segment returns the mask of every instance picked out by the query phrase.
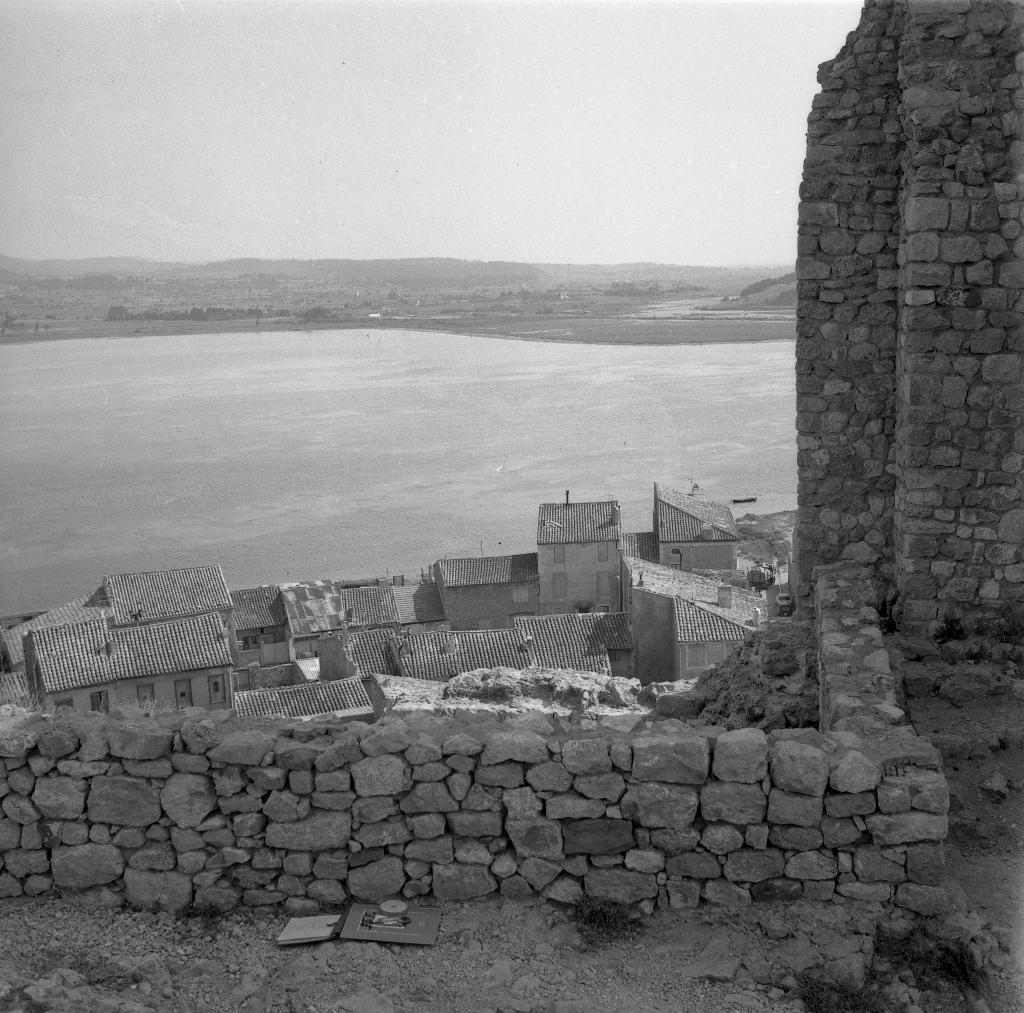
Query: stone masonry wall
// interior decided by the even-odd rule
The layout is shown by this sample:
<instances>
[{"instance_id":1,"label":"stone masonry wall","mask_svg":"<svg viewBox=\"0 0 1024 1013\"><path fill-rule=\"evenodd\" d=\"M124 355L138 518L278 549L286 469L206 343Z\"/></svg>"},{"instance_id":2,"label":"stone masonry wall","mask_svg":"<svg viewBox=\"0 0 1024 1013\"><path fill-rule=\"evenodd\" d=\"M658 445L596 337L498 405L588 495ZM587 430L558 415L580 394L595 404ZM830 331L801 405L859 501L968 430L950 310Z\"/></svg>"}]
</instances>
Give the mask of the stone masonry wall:
<instances>
[{"instance_id":1,"label":"stone masonry wall","mask_svg":"<svg viewBox=\"0 0 1024 1013\"><path fill-rule=\"evenodd\" d=\"M948 611L991 611L1024 597L1024 404L1020 294L1024 284L1019 173L1024 160L1021 32L1024 10L1019 3L958 0L867 0L860 24L835 61L823 65L811 115L800 208L797 367L799 485L797 595L807 601L813 567L843 559L873 564L899 596L905 629L925 628Z\"/></svg>"},{"instance_id":2,"label":"stone masonry wall","mask_svg":"<svg viewBox=\"0 0 1024 1013\"><path fill-rule=\"evenodd\" d=\"M335 908L349 896L368 901L395 895L463 900L494 894L577 903L584 894L652 908L838 896L895 903L922 913L940 908L948 791L940 771L919 753L913 774L897 766L899 758L851 732L724 730L622 715L576 724L543 714L499 721L490 716L388 718L374 725L299 723L251 727L195 713L135 724L90 717L39 719L0 735L0 897L83 891L98 901L171 911L277 905L294 915Z\"/></svg>"}]
</instances>

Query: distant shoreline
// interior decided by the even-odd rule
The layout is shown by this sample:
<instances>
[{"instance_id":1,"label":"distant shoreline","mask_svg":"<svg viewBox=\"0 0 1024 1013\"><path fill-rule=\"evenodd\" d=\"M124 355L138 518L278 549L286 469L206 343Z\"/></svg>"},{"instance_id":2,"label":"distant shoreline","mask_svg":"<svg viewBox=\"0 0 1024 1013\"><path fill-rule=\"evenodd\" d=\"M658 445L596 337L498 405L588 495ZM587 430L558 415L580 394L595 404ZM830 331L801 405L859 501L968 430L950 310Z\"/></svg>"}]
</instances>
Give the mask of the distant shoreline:
<instances>
[{"instance_id":1,"label":"distant shoreline","mask_svg":"<svg viewBox=\"0 0 1024 1013\"><path fill-rule=\"evenodd\" d=\"M43 321L40 330L15 331L0 336L0 345L97 338L170 337L195 334L311 332L329 330L398 330L453 334L511 340L588 344L655 345L730 343L753 341L795 340L795 318L721 313L665 318L622 317L559 318L543 317L501 321L420 319L397 319L306 322L288 318L262 319L258 325L254 319L191 321L140 320L120 321L90 320L66 321ZM680 333L693 324L717 326L732 324L763 325L773 333L752 333L738 338L733 332L715 336ZM792 335L779 334L780 325L793 328Z\"/></svg>"}]
</instances>

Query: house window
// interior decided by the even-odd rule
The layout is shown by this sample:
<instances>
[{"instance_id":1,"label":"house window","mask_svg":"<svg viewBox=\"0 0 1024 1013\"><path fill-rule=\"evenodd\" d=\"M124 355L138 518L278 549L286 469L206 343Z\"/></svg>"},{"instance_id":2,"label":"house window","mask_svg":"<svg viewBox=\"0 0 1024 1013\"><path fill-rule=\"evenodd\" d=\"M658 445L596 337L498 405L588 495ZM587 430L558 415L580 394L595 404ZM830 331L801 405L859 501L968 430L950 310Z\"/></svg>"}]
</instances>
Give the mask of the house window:
<instances>
[{"instance_id":1,"label":"house window","mask_svg":"<svg viewBox=\"0 0 1024 1013\"><path fill-rule=\"evenodd\" d=\"M260 645L260 635L252 635L250 636L241 636L241 649L246 651L257 650Z\"/></svg>"},{"instance_id":2,"label":"house window","mask_svg":"<svg viewBox=\"0 0 1024 1013\"><path fill-rule=\"evenodd\" d=\"M223 676L210 676L208 680L209 688L209 701L211 704L226 703L225 685Z\"/></svg>"},{"instance_id":3,"label":"house window","mask_svg":"<svg viewBox=\"0 0 1024 1013\"><path fill-rule=\"evenodd\" d=\"M235 677L235 690L248 691L251 687L250 672L247 670L236 672Z\"/></svg>"},{"instance_id":4,"label":"house window","mask_svg":"<svg viewBox=\"0 0 1024 1013\"><path fill-rule=\"evenodd\" d=\"M55 699L54 704L55 709L59 710L63 709L74 710L73 699L69 697Z\"/></svg>"},{"instance_id":5,"label":"house window","mask_svg":"<svg viewBox=\"0 0 1024 1013\"><path fill-rule=\"evenodd\" d=\"M512 601L515 603L524 603L529 601L529 588L526 586L517 586L512 587Z\"/></svg>"},{"instance_id":6,"label":"house window","mask_svg":"<svg viewBox=\"0 0 1024 1013\"><path fill-rule=\"evenodd\" d=\"M180 708L192 707L192 689L191 680L185 679L175 681L175 692L176 706Z\"/></svg>"},{"instance_id":7,"label":"house window","mask_svg":"<svg viewBox=\"0 0 1024 1013\"><path fill-rule=\"evenodd\" d=\"M557 543L553 548L553 560L556 565L564 565L565 561L565 546Z\"/></svg>"},{"instance_id":8,"label":"house window","mask_svg":"<svg viewBox=\"0 0 1024 1013\"><path fill-rule=\"evenodd\" d=\"M610 596L611 592L611 583L612 573L597 573L597 594L598 598L607 600Z\"/></svg>"},{"instance_id":9,"label":"house window","mask_svg":"<svg viewBox=\"0 0 1024 1013\"><path fill-rule=\"evenodd\" d=\"M610 605L597 605L597 611L606 613L610 612Z\"/></svg>"},{"instance_id":10,"label":"house window","mask_svg":"<svg viewBox=\"0 0 1024 1013\"><path fill-rule=\"evenodd\" d=\"M154 684L137 684L137 695L139 704L141 705L149 701L155 701L155 691Z\"/></svg>"},{"instance_id":11,"label":"house window","mask_svg":"<svg viewBox=\"0 0 1024 1013\"><path fill-rule=\"evenodd\" d=\"M94 712L109 712L109 704L107 691L98 691L90 693L90 710Z\"/></svg>"},{"instance_id":12,"label":"house window","mask_svg":"<svg viewBox=\"0 0 1024 1013\"><path fill-rule=\"evenodd\" d=\"M686 644L686 667L689 669L699 668L703 669L707 667L707 659L706 646L703 644Z\"/></svg>"},{"instance_id":13,"label":"house window","mask_svg":"<svg viewBox=\"0 0 1024 1013\"><path fill-rule=\"evenodd\" d=\"M563 600L567 598L567 575L564 573L556 573L553 577L553 597L557 600Z\"/></svg>"},{"instance_id":14,"label":"house window","mask_svg":"<svg viewBox=\"0 0 1024 1013\"><path fill-rule=\"evenodd\" d=\"M598 562L607 562L609 558L609 544L606 542L599 542L597 548L597 556Z\"/></svg>"}]
</instances>

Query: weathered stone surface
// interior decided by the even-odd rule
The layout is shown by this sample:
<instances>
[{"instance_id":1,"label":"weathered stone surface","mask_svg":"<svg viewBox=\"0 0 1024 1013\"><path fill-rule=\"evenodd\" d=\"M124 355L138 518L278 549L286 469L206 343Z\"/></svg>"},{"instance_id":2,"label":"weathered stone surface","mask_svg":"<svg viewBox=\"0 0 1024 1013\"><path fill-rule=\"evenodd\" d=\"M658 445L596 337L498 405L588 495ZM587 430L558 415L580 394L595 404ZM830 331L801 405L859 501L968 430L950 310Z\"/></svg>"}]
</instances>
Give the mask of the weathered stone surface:
<instances>
[{"instance_id":1,"label":"weathered stone surface","mask_svg":"<svg viewBox=\"0 0 1024 1013\"><path fill-rule=\"evenodd\" d=\"M11 820L0 818L0 854L14 848L18 847L21 835L21 824Z\"/></svg>"},{"instance_id":2,"label":"weathered stone surface","mask_svg":"<svg viewBox=\"0 0 1024 1013\"><path fill-rule=\"evenodd\" d=\"M499 836L503 830L503 819L500 812L489 811L473 812L460 811L449 813L446 818L449 826L453 833L459 836L480 837Z\"/></svg>"},{"instance_id":3,"label":"weathered stone surface","mask_svg":"<svg viewBox=\"0 0 1024 1013\"><path fill-rule=\"evenodd\" d=\"M717 855L723 855L741 849L745 843L744 836L737 827L727 823L713 823L705 826L701 833L701 846Z\"/></svg>"},{"instance_id":4,"label":"weathered stone surface","mask_svg":"<svg viewBox=\"0 0 1024 1013\"><path fill-rule=\"evenodd\" d=\"M869 791L852 794L825 794L825 810L829 816L837 818L848 817L856 815L868 815L876 810L876 801L874 793Z\"/></svg>"},{"instance_id":5,"label":"weathered stone surface","mask_svg":"<svg viewBox=\"0 0 1024 1013\"><path fill-rule=\"evenodd\" d=\"M350 771L355 793L360 796L398 795L408 791L412 786L411 770L401 757L388 754L367 758L352 764Z\"/></svg>"},{"instance_id":6,"label":"weathered stone surface","mask_svg":"<svg viewBox=\"0 0 1024 1013\"><path fill-rule=\"evenodd\" d=\"M885 857L879 847L864 846L856 849L853 856L853 869L859 880L866 882L876 881L895 882L900 882L906 879L906 872L904 866Z\"/></svg>"},{"instance_id":7,"label":"weathered stone surface","mask_svg":"<svg viewBox=\"0 0 1024 1013\"><path fill-rule=\"evenodd\" d=\"M412 839L412 834L404 820L400 818L393 818L379 822L363 824L359 829L353 832L353 837L365 847L387 846L404 843Z\"/></svg>"},{"instance_id":8,"label":"weathered stone surface","mask_svg":"<svg viewBox=\"0 0 1024 1013\"><path fill-rule=\"evenodd\" d=\"M589 798L601 799L610 802L616 802L621 798L625 790L625 781L618 772L609 772L604 774L578 775L574 778L573 787L580 794Z\"/></svg>"},{"instance_id":9,"label":"weathered stone surface","mask_svg":"<svg viewBox=\"0 0 1024 1013\"><path fill-rule=\"evenodd\" d=\"M734 907L750 906L751 900L751 894L749 889L723 879L708 879L704 884L702 891L704 898L708 903L721 906Z\"/></svg>"},{"instance_id":10,"label":"weathered stone surface","mask_svg":"<svg viewBox=\"0 0 1024 1013\"><path fill-rule=\"evenodd\" d=\"M750 887L751 898L756 902L790 902L800 899L803 892L803 886L800 881L782 878L775 878L753 883Z\"/></svg>"},{"instance_id":11,"label":"weathered stone surface","mask_svg":"<svg viewBox=\"0 0 1024 1013\"><path fill-rule=\"evenodd\" d=\"M602 800L586 798L573 794L551 796L545 803L545 814L550 819L568 819L597 818L603 816L605 812L605 804Z\"/></svg>"},{"instance_id":12,"label":"weathered stone surface","mask_svg":"<svg viewBox=\"0 0 1024 1013\"><path fill-rule=\"evenodd\" d=\"M400 807L403 813L414 814L418 813L439 812L450 813L458 810L459 805L452 797L446 784L442 782L420 782L400 801Z\"/></svg>"},{"instance_id":13,"label":"weathered stone surface","mask_svg":"<svg viewBox=\"0 0 1024 1013\"><path fill-rule=\"evenodd\" d=\"M522 787L503 791L502 800L509 818L514 819L530 819L539 815L543 807L543 803L532 788Z\"/></svg>"},{"instance_id":14,"label":"weathered stone surface","mask_svg":"<svg viewBox=\"0 0 1024 1013\"><path fill-rule=\"evenodd\" d=\"M741 825L760 823L764 818L768 803L760 784L715 781L711 781L702 788L700 795L700 812L706 821L716 821L720 820Z\"/></svg>"},{"instance_id":15,"label":"weathered stone surface","mask_svg":"<svg viewBox=\"0 0 1024 1013\"><path fill-rule=\"evenodd\" d=\"M210 760L218 763L251 767L258 767L265 756L272 753L275 743L275 735L255 729L230 733L217 745L210 749L207 755Z\"/></svg>"},{"instance_id":16,"label":"weathered stone surface","mask_svg":"<svg viewBox=\"0 0 1024 1013\"><path fill-rule=\"evenodd\" d=\"M5 815L16 823L26 825L33 823L40 819L40 812L28 798L20 795L9 794L3 798L0 807Z\"/></svg>"},{"instance_id":17,"label":"weathered stone surface","mask_svg":"<svg viewBox=\"0 0 1024 1013\"><path fill-rule=\"evenodd\" d=\"M549 761L530 767L526 773L526 780L536 791L566 792L572 785L573 779L571 775L561 762Z\"/></svg>"},{"instance_id":18,"label":"weathered stone surface","mask_svg":"<svg viewBox=\"0 0 1024 1013\"><path fill-rule=\"evenodd\" d=\"M649 736L637 738L633 743L633 759L632 774L638 780L702 785L707 778L710 762L710 748L708 740L705 736L685 734L677 736Z\"/></svg>"},{"instance_id":19,"label":"weathered stone surface","mask_svg":"<svg viewBox=\"0 0 1024 1013\"><path fill-rule=\"evenodd\" d=\"M562 871L560 864L537 857L529 857L519 865L519 873L537 892L556 878Z\"/></svg>"},{"instance_id":20,"label":"weathered stone surface","mask_svg":"<svg viewBox=\"0 0 1024 1013\"><path fill-rule=\"evenodd\" d=\"M867 816L865 821L875 843L881 845L888 845L930 841L943 841L948 833L948 818L944 815L915 811L906 813L886 814L877 813Z\"/></svg>"},{"instance_id":21,"label":"weathered stone surface","mask_svg":"<svg viewBox=\"0 0 1024 1013\"><path fill-rule=\"evenodd\" d=\"M241 900L241 891L229 886L209 886L196 889L193 905L197 911L226 914L237 908Z\"/></svg>"},{"instance_id":22,"label":"weathered stone surface","mask_svg":"<svg viewBox=\"0 0 1024 1013\"><path fill-rule=\"evenodd\" d=\"M470 900L494 892L498 887L497 882L485 867L478 865L468 865L452 864L450 865L435 865L432 869L432 892L437 899L460 901Z\"/></svg>"},{"instance_id":23,"label":"weathered stone surface","mask_svg":"<svg viewBox=\"0 0 1024 1013\"><path fill-rule=\"evenodd\" d=\"M859 751L852 750L844 754L829 776L829 785L834 791L846 793L857 793L873 791L881 779L881 772L877 764Z\"/></svg>"},{"instance_id":24,"label":"weathered stone surface","mask_svg":"<svg viewBox=\"0 0 1024 1013\"><path fill-rule=\"evenodd\" d=\"M773 787L769 794L767 818L769 823L789 824L808 827L815 827L819 825L822 817L822 797L794 794Z\"/></svg>"},{"instance_id":25,"label":"weathered stone surface","mask_svg":"<svg viewBox=\"0 0 1024 1013\"><path fill-rule=\"evenodd\" d=\"M275 744L275 764L289 771L309 771L313 769L315 760L326 747L320 743L310 742L303 742L287 739L278 739Z\"/></svg>"},{"instance_id":26,"label":"weathered stone surface","mask_svg":"<svg viewBox=\"0 0 1024 1013\"><path fill-rule=\"evenodd\" d=\"M668 858L666 862L666 872L670 879L705 879L716 878L722 875L721 866L715 855L705 851L694 851L684 853Z\"/></svg>"},{"instance_id":27,"label":"weathered stone surface","mask_svg":"<svg viewBox=\"0 0 1024 1013\"><path fill-rule=\"evenodd\" d=\"M615 868L611 869L596 869L588 872L584 878L584 889L586 894L596 899L625 904L633 904L645 898L657 896L658 888L656 876Z\"/></svg>"},{"instance_id":28,"label":"weathered stone surface","mask_svg":"<svg viewBox=\"0 0 1024 1013\"><path fill-rule=\"evenodd\" d=\"M650 781L632 786L622 798L620 805L623 816L636 822L645 827L681 829L691 824L696 814L698 805L698 795L696 789L689 787Z\"/></svg>"},{"instance_id":29,"label":"weathered stone surface","mask_svg":"<svg viewBox=\"0 0 1024 1013\"><path fill-rule=\"evenodd\" d=\"M405 877L402 860L395 856L388 856L360 867L349 869L347 883L349 893L358 900L376 901L399 894L405 882Z\"/></svg>"},{"instance_id":30,"label":"weathered stone surface","mask_svg":"<svg viewBox=\"0 0 1024 1013\"><path fill-rule=\"evenodd\" d=\"M221 726L210 718L197 721L185 721L179 730L182 742L189 754L197 755L206 753L220 742L222 737Z\"/></svg>"},{"instance_id":31,"label":"weathered stone surface","mask_svg":"<svg viewBox=\"0 0 1024 1013\"><path fill-rule=\"evenodd\" d=\"M758 851L743 849L728 853L723 870L725 877L732 881L757 882L782 876L785 863L783 852L773 849Z\"/></svg>"},{"instance_id":32,"label":"weathered stone surface","mask_svg":"<svg viewBox=\"0 0 1024 1013\"><path fill-rule=\"evenodd\" d=\"M177 913L188 907L192 899L192 883L189 877L178 872L163 872L145 871L129 868L124 873L126 900L130 906L150 911L165 911Z\"/></svg>"},{"instance_id":33,"label":"weathered stone surface","mask_svg":"<svg viewBox=\"0 0 1024 1013\"><path fill-rule=\"evenodd\" d=\"M829 768L827 756L822 750L808 744L792 740L784 740L775 744L771 752L770 766L772 781L777 788L799 795L822 796L829 777Z\"/></svg>"},{"instance_id":34,"label":"weathered stone surface","mask_svg":"<svg viewBox=\"0 0 1024 1013\"><path fill-rule=\"evenodd\" d=\"M772 845L787 851L810 851L818 849L823 844L823 834L819 827L804 827L784 824L770 827L769 838Z\"/></svg>"},{"instance_id":35,"label":"weathered stone surface","mask_svg":"<svg viewBox=\"0 0 1024 1013\"><path fill-rule=\"evenodd\" d=\"M0 733L0 757L24 757L36 745L38 738L38 732L32 728L5 728Z\"/></svg>"},{"instance_id":36,"label":"weathered stone surface","mask_svg":"<svg viewBox=\"0 0 1024 1013\"><path fill-rule=\"evenodd\" d=\"M475 771L475 778L477 785L513 788L522 785L524 780L523 769L519 763L512 761L493 765L479 765Z\"/></svg>"},{"instance_id":37,"label":"weathered stone surface","mask_svg":"<svg viewBox=\"0 0 1024 1013\"><path fill-rule=\"evenodd\" d=\"M453 843L450 837L445 836L412 841L406 846L404 855L407 860L412 860L435 864L450 864L454 858L454 852Z\"/></svg>"},{"instance_id":38,"label":"weathered stone surface","mask_svg":"<svg viewBox=\"0 0 1024 1013\"><path fill-rule=\"evenodd\" d=\"M37 780L32 796L32 801L44 818L51 819L77 819L84 810L87 782L79 779L58 776L41 778Z\"/></svg>"},{"instance_id":39,"label":"weathered stone surface","mask_svg":"<svg viewBox=\"0 0 1024 1013\"><path fill-rule=\"evenodd\" d=\"M833 856L817 851L795 853L785 864L785 875L789 878L803 880L819 880L834 879L838 874L838 866L836 860Z\"/></svg>"},{"instance_id":40,"label":"weathered stone surface","mask_svg":"<svg viewBox=\"0 0 1024 1013\"><path fill-rule=\"evenodd\" d=\"M505 825L505 831L516 851L522 857L536 857L550 859L562 859L562 834L560 824L550 820L537 818L535 819L519 820L507 819Z\"/></svg>"},{"instance_id":41,"label":"weathered stone surface","mask_svg":"<svg viewBox=\"0 0 1024 1013\"><path fill-rule=\"evenodd\" d=\"M547 762L550 758L545 740L535 733L523 729L513 731L492 733L486 741L480 761L484 765L495 765L510 761L515 761L533 764Z\"/></svg>"},{"instance_id":42,"label":"weathered stone surface","mask_svg":"<svg viewBox=\"0 0 1024 1013\"><path fill-rule=\"evenodd\" d=\"M647 873L659 873L665 868L665 857L661 852L653 850L637 848L626 853L624 863L626 868L632 871Z\"/></svg>"},{"instance_id":43,"label":"weathered stone surface","mask_svg":"<svg viewBox=\"0 0 1024 1013\"><path fill-rule=\"evenodd\" d=\"M906 869L908 877L912 882L928 885L938 885L942 883L946 874L945 850L942 843L909 845L906 850Z\"/></svg>"},{"instance_id":44,"label":"weathered stone surface","mask_svg":"<svg viewBox=\"0 0 1024 1013\"><path fill-rule=\"evenodd\" d=\"M898 906L906 908L924 916L936 916L946 913L951 907L951 900L946 890L940 886L930 886L907 882L899 885L896 890L894 901Z\"/></svg>"},{"instance_id":45,"label":"weathered stone surface","mask_svg":"<svg viewBox=\"0 0 1024 1013\"><path fill-rule=\"evenodd\" d=\"M56 759L70 755L78 749L81 741L78 732L74 729L65 725L54 725L40 731L36 744L36 748L41 755Z\"/></svg>"},{"instance_id":46,"label":"weathered stone surface","mask_svg":"<svg viewBox=\"0 0 1024 1013\"><path fill-rule=\"evenodd\" d=\"M475 756L483 751L484 745L476 737L460 732L447 737L442 744L442 753L446 756L452 754L458 754L469 757Z\"/></svg>"},{"instance_id":47,"label":"weathered stone surface","mask_svg":"<svg viewBox=\"0 0 1024 1013\"><path fill-rule=\"evenodd\" d=\"M173 737L173 732L154 723L144 723L132 724L119 722L110 726L106 730L110 755L133 760L149 760L163 757L170 753Z\"/></svg>"},{"instance_id":48,"label":"weathered stone surface","mask_svg":"<svg viewBox=\"0 0 1024 1013\"><path fill-rule=\"evenodd\" d=\"M338 907L346 902L348 895L342 883L336 880L328 879L324 880L317 880L309 884L306 888L306 892L309 898L328 908Z\"/></svg>"},{"instance_id":49,"label":"weathered stone surface","mask_svg":"<svg viewBox=\"0 0 1024 1013\"><path fill-rule=\"evenodd\" d=\"M572 905L579 905L583 895L583 888L579 881L570 875L561 875L543 889L542 894L545 900Z\"/></svg>"},{"instance_id":50,"label":"weathered stone surface","mask_svg":"<svg viewBox=\"0 0 1024 1013\"><path fill-rule=\"evenodd\" d=\"M52 850L51 869L55 885L71 889L83 889L112 882L118 879L124 870L123 858L118 848L109 844L89 843L71 847L58 847Z\"/></svg>"},{"instance_id":51,"label":"weathered stone surface","mask_svg":"<svg viewBox=\"0 0 1024 1013\"><path fill-rule=\"evenodd\" d=\"M315 769L321 773L329 773L349 765L362 759L364 755L360 747L358 738L351 734L346 734L333 740L331 744L318 754L314 762ZM347 790L347 784L343 790Z\"/></svg>"},{"instance_id":52,"label":"weathered stone surface","mask_svg":"<svg viewBox=\"0 0 1024 1013\"><path fill-rule=\"evenodd\" d=\"M635 846L632 823L627 820L604 818L566 821L562 824L563 850L566 855L575 854L610 854L623 853Z\"/></svg>"},{"instance_id":53,"label":"weathered stone surface","mask_svg":"<svg viewBox=\"0 0 1024 1013\"><path fill-rule=\"evenodd\" d=\"M49 871L50 865L47 853L42 850L29 850L15 849L4 854L4 867L7 872L21 879L34 874L44 874Z\"/></svg>"},{"instance_id":54,"label":"weathered stone surface","mask_svg":"<svg viewBox=\"0 0 1024 1013\"><path fill-rule=\"evenodd\" d=\"M762 730L753 728L747 728L726 732L715 739L712 772L715 778L725 782L755 783L760 781L767 773L768 743L767 738Z\"/></svg>"},{"instance_id":55,"label":"weathered stone surface","mask_svg":"<svg viewBox=\"0 0 1024 1013\"><path fill-rule=\"evenodd\" d=\"M392 717L384 720L373 726L373 730L360 739L360 748L367 757L375 757L390 753L401 753L415 741L415 736L403 720Z\"/></svg>"},{"instance_id":56,"label":"weathered stone surface","mask_svg":"<svg viewBox=\"0 0 1024 1013\"><path fill-rule=\"evenodd\" d=\"M209 778L200 774L174 773L169 777L160 793L160 803L163 809L180 828L197 828L203 821L217 806L217 798Z\"/></svg>"},{"instance_id":57,"label":"weathered stone surface","mask_svg":"<svg viewBox=\"0 0 1024 1013\"><path fill-rule=\"evenodd\" d=\"M103 823L133 826L147 826L158 821L161 814L160 802L156 793L145 781L119 776L100 776L92 779L88 797L87 807L89 819L94 823Z\"/></svg>"},{"instance_id":58,"label":"weathered stone surface","mask_svg":"<svg viewBox=\"0 0 1024 1013\"><path fill-rule=\"evenodd\" d=\"M176 867L178 856L170 842L155 842L148 843L132 853L129 857L128 864L130 868L141 870L170 871Z\"/></svg>"},{"instance_id":59,"label":"weathered stone surface","mask_svg":"<svg viewBox=\"0 0 1024 1013\"><path fill-rule=\"evenodd\" d=\"M286 790L272 791L262 807L262 811L271 821L280 822L291 822L300 819L309 813L309 801Z\"/></svg>"},{"instance_id":60,"label":"weathered stone surface","mask_svg":"<svg viewBox=\"0 0 1024 1013\"><path fill-rule=\"evenodd\" d=\"M612 769L608 739L585 739L583 740L567 740L562 745L561 760L566 769L574 774L595 774L606 773Z\"/></svg>"},{"instance_id":61,"label":"weathered stone surface","mask_svg":"<svg viewBox=\"0 0 1024 1013\"><path fill-rule=\"evenodd\" d=\"M304 820L290 823L271 823L266 827L265 839L268 847L297 851L315 852L336 849L347 845L351 835L351 817L349 812L316 811Z\"/></svg>"}]
</instances>

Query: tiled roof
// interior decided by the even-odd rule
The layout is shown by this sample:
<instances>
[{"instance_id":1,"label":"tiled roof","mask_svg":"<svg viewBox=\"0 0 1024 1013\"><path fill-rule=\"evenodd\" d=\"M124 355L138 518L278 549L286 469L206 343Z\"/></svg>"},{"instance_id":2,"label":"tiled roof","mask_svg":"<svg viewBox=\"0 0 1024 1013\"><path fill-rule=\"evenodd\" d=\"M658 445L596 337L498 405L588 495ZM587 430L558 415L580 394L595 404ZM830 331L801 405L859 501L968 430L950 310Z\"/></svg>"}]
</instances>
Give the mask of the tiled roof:
<instances>
[{"instance_id":1,"label":"tiled roof","mask_svg":"<svg viewBox=\"0 0 1024 1013\"><path fill-rule=\"evenodd\" d=\"M28 687L24 671L0 673L0 705L7 704L18 706L30 706L34 702L30 700Z\"/></svg>"},{"instance_id":2,"label":"tiled roof","mask_svg":"<svg viewBox=\"0 0 1024 1013\"><path fill-rule=\"evenodd\" d=\"M521 554L492 557L474 557L439 560L437 566L447 588L499 584L537 583L538 579L538 554L534 552Z\"/></svg>"},{"instance_id":3,"label":"tiled roof","mask_svg":"<svg viewBox=\"0 0 1024 1013\"><path fill-rule=\"evenodd\" d=\"M680 635L693 633L697 638L687 642L741 639L743 634L753 628L754 609L767 607L760 595L736 586L730 586L730 605L724 608L718 604L721 582L693 573L627 557L624 562L630 574L630 583L633 588L642 587L646 592L676 599L677 631ZM728 636L716 636L727 628L705 617L710 616L726 624L731 631ZM692 608L680 609L679 601Z\"/></svg>"},{"instance_id":4,"label":"tiled roof","mask_svg":"<svg viewBox=\"0 0 1024 1013\"><path fill-rule=\"evenodd\" d=\"M68 603L43 613L26 622L2 631L4 645L12 668L24 662L23 647L23 636L31 630L80 622L89 619L103 618L107 611L101 607L88 607L86 595Z\"/></svg>"},{"instance_id":5,"label":"tiled roof","mask_svg":"<svg viewBox=\"0 0 1024 1013\"><path fill-rule=\"evenodd\" d=\"M350 588L345 588L341 594L347 610L351 610L350 627L371 627L391 625L401 620L393 593L394 589L391 585Z\"/></svg>"},{"instance_id":6,"label":"tiled roof","mask_svg":"<svg viewBox=\"0 0 1024 1013\"><path fill-rule=\"evenodd\" d=\"M620 540L622 554L639 559L657 562L659 558L657 542L653 532L622 533Z\"/></svg>"},{"instance_id":7,"label":"tiled roof","mask_svg":"<svg viewBox=\"0 0 1024 1013\"><path fill-rule=\"evenodd\" d=\"M295 663L303 679L309 682L314 682L319 680L320 676L320 659L317 657L297 659Z\"/></svg>"},{"instance_id":8,"label":"tiled roof","mask_svg":"<svg viewBox=\"0 0 1024 1013\"><path fill-rule=\"evenodd\" d=\"M684 598L678 597L673 600L677 643L688 643L738 641L742 640L752 627L726 618L726 614L722 610L714 609L703 603L692 602Z\"/></svg>"},{"instance_id":9,"label":"tiled roof","mask_svg":"<svg viewBox=\"0 0 1024 1013\"><path fill-rule=\"evenodd\" d=\"M284 608L281 599L281 589L275 585L265 585L257 587L232 591L231 597L234 608L235 630L242 631L279 626L284 624L286 620Z\"/></svg>"},{"instance_id":10,"label":"tiled roof","mask_svg":"<svg viewBox=\"0 0 1024 1013\"><path fill-rule=\"evenodd\" d=\"M515 617L515 628L526 637L532 637L530 655L534 664L543 667L598 672L604 674L610 674L609 649L629 649L631 645L627 616L622 613L589 613L585 614L564 614L535 617Z\"/></svg>"},{"instance_id":11,"label":"tiled roof","mask_svg":"<svg viewBox=\"0 0 1024 1013\"><path fill-rule=\"evenodd\" d=\"M415 633L402 637L402 671L407 677L444 682L457 674L482 668L507 667L520 670L532 664L519 630L503 630ZM353 655L363 676L374 674L393 674L387 643L392 634L388 629L352 633L351 640Z\"/></svg>"},{"instance_id":12,"label":"tiled roof","mask_svg":"<svg viewBox=\"0 0 1024 1013\"><path fill-rule=\"evenodd\" d=\"M537 544L579 543L618 540L619 524L614 518L619 506L613 500L587 503L546 503L539 506Z\"/></svg>"},{"instance_id":13,"label":"tiled roof","mask_svg":"<svg viewBox=\"0 0 1024 1013\"><path fill-rule=\"evenodd\" d=\"M126 624L202 614L232 607L232 600L220 567L215 565L140 573L129 573L105 576L103 584L103 592L112 610L113 622L120 624Z\"/></svg>"},{"instance_id":14,"label":"tiled roof","mask_svg":"<svg viewBox=\"0 0 1024 1013\"><path fill-rule=\"evenodd\" d=\"M413 585L395 586L390 588L399 621L403 624L412 624L445 621L446 615L437 584L431 581Z\"/></svg>"},{"instance_id":15,"label":"tiled roof","mask_svg":"<svg viewBox=\"0 0 1024 1013\"><path fill-rule=\"evenodd\" d=\"M223 621L218 613L135 627L113 627L101 618L75 624L37 630L30 633L40 667L44 690L49 693L107 683L126 678L135 678L230 666L232 662Z\"/></svg>"},{"instance_id":16,"label":"tiled roof","mask_svg":"<svg viewBox=\"0 0 1024 1013\"><path fill-rule=\"evenodd\" d=\"M701 536L702 525L711 525L713 530L711 541L738 541L738 532L729 506L704 498L656 484L654 488L656 528L656 537L661 542L698 542L704 540Z\"/></svg>"},{"instance_id":17,"label":"tiled roof","mask_svg":"<svg viewBox=\"0 0 1024 1013\"><path fill-rule=\"evenodd\" d=\"M362 679L355 678L239 692L234 693L233 706L240 717L309 717L325 714L337 714L348 717L363 717L374 713Z\"/></svg>"}]
</instances>

